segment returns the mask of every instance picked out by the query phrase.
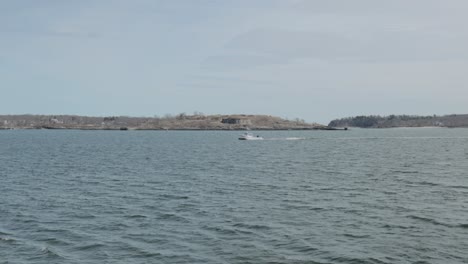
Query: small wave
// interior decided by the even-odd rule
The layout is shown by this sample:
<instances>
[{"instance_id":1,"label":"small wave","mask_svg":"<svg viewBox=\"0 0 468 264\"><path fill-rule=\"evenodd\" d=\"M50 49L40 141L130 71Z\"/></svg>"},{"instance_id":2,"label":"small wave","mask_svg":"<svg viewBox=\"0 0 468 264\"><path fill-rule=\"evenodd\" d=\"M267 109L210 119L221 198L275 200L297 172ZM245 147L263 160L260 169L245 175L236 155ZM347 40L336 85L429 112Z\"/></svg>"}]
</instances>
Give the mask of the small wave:
<instances>
[{"instance_id":1,"label":"small wave","mask_svg":"<svg viewBox=\"0 0 468 264\"><path fill-rule=\"evenodd\" d=\"M114 222L110 224L108 224L99 228L102 230L111 231L118 231L126 229L130 226L126 224L122 221L117 221L119 222Z\"/></svg>"},{"instance_id":2,"label":"small wave","mask_svg":"<svg viewBox=\"0 0 468 264\"><path fill-rule=\"evenodd\" d=\"M43 239L39 239L38 241L44 242L50 245L63 245L61 246L66 245L64 246L69 245L69 243L65 241L55 238L47 238Z\"/></svg>"},{"instance_id":3,"label":"small wave","mask_svg":"<svg viewBox=\"0 0 468 264\"><path fill-rule=\"evenodd\" d=\"M269 226L257 224L251 224L242 223L238 223L233 225L233 226L239 228L245 228L255 230L267 230L272 229Z\"/></svg>"},{"instance_id":4,"label":"small wave","mask_svg":"<svg viewBox=\"0 0 468 264\"><path fill-rule=\"evenodd\" d=\"M354 263L359 264L390 264L390 262L386 262L375 258L355 258L349 257L342 256L338 257L333 257L329 259L334 263L345 263L350 264Z\"/></svg>"},{"instance_id":5,"label":"small wave","mask_svg":"<svg viewBox=\"0 0 468 264\"><path fill-rule=\"evenodd\" d=\"M358 239L367 238L371 237L368 235L360 235L354 234L346 233L342 235L347 237L354 238L360 238Z\"/></svg>"},{"instance_id":6,"label":"small wave","mask_svg":"<svg viewBox=\"0 0 468 264\"><path fill-rule=\"evenodd\" d=\"M8 237L0 237L0 241L11 243L17 242L16 241L16 240L12 238Z\"/></svg>"},{"instance_id":7,"label":"small wave","mask_svg":"<svg viewBox=\"0 0 468 264\"><path fill-rule=\"evenodd\" d=\"M161 198L173 200L182 199L189 199L189 197L187 196L174 195L168 194L164 194L160 195Z\"/></svg>"},{"instance_id":8,"label":"small wave","mask_svg":"<svg viewBox=\"0 0 468 264\"><path fill-rule=\"evenodd\" d=\"M148 258L161 257L162 255L161 253L157 252L151 252L145 249L135 246L131 244L125 243L125 248L131 252L132 257L137 258Z\"/></svg>"},{"instance_id":9,"label":"small wave","mask_svg":"<svg viewBox=\"0 0 468 264\"><path fill-rule=\"evenodd\" d=\"M138 214L134 214L136 215L127 215L124 217L129 218L147 218L147 216Z\"/></svg>"},{"instance_id":10,"label":"small wave","mask_svg":"<svg viewBox=\"0 0 468 264\"><path fill-rule=\"evenodd\" d=\"M185 218L174 214L168 213L164 213L166 214L161 214L158 218L158 219L163 220L172 220L172 221L188 223L190 221Z\"/></svg>"},{"instance_id":11,"label":"small wave","mask_svg":"<svg viewBox=\"0 0 468 264\"><path fill-rule=\"evenodd\" d=\"M40 253L46 253L44 254L53 253L48 247L47 247L42 247L40 251L42 252Z\"/></svg>"},{"instance_id":12,"label":"small wave","mask_svg":"<svg viewBox=\"0 0 468 264\"><path fill-rule=\"evenodd\" d=\"M77 250L81 250L82 251L86 250L90 250L103 247L105 245L98 243L93 243L95 244L90 244L76 247Z\"/></svg>"},{"instance_id":13,"label":"small wave","mask_svg":"<svg viewBox=\"0 0 468 264\"><path fill-rule=\"evenodd\" d=\"M234 230L226 228L211 226L203 226L204 229L211 231L213 231L219 234L226 235L236 235L239 233L235 230Z\"/></svg>"},{"instance_id":14,"label":"small wave","mask_svg":"<svg viewBox=\"0 0 468 264\"><path fill-rule=\"evenodd\" d=\"M68 230L57 228L59 229L49 228L43 228L38 230L35 232L42 233L67 233L67 234L71 232Z\"/></svg>"},{"instance_id":15,"label":"small wave","mask_svg":"<svg viewBox=\"0 0 468 264\"><path fill-rule=\"evenodd\" d=\"M64 257L59 255L59 254L50 249L49 247L46 246L42 247L38 253L38 254L33 257L29 258L32 259L45 258L43 257L54 259L64 259Z\"/></svg>"},{"instance_id":16,"label":"small wave","mask_svg":"<svg viewBox=\"0 0 468 264\"><path fill-rule=\"evenodd\" d=\"M96 218L96 216L91 214L74 214L73 216L74 218L83 219L91 219Z\"/></svg>"},{"instance_id":17,"label":"small wave","mask_svg":"<svg viewBox=\"0 0 468 264\"><path fill-rule=\"evenodd\" d=\"M318 251L319 249L314 247L308 246L300 246L302 247L298 247L294 249L298 251L298 252L305 253L309 253Z\"/></svg>"},{"instance_id":18,"label":"small wave","mask_svg":"<svg viewBox=\"0 0 468 264\"><path fill-rule=\"evenodd\" d=\"M162 254L157 252L150 252L142 251L140 252L133 257L140 258L151 258L158 257L162 256Z\"/></svg>"},{"instance_id":19,"label":"small wave","mask_svg":"<svg viewBox=\"0 0 468 264\"><path fill-rule=\"evenodd\" d=\"M414 219L422 221L429 223L431 223L435 225L439 225L452 228L459 228L468 229L468 223L464 223L458 224L448 223L440 222L434 219L418 216L413 215L409 215L408 217Z\"/></svg>"},{"instance_id":20,"label":"small wave","mask_svg":"<svg viewBox=\"0 0 468 264\"><path fill-rule=\"evenodd\" d=\"M450 185L446 187L457 189L468 189L468 186L458 185Z\"/></svg>"},{"instance_id":21,"label":"small wave","mask_svg":"<svg viewBox=\"0 0 468 264\"><path fill-rule=\"evenodd\" d=\"M287 207L288 210L303 210L318 211L322 211L327 209L320 207L314 207L310 205L298 205L292 204L294 205L288 204Z\"/></svg>"},{"instance_id":22,"label":"small wave","mask_svg":"<svg viewBox=\"0 0 468 264\"><path fill-rule=\"evenodd\" d=\"M426 181L418 181L403 179L398 179L398 181L408 184L410 184L416 186L434 186L444 186L442 185L437 183Z\"/></svg>"},{"instance_id":23,"label":"small wave","mask_svg":"<svg viewBox=\"0 0 468 264\"><path fill-rule=\"evenodd\" d=\"M408 226L396 225L392 225L386 224L382 226L383 228L390 229L398 228L401 229L408 229L413 228L412 226Z\"/></svg>"},{"instance_id":24,"label":"small wave","mask_svg":"<svg viewBox=\"0 0 468 264\"><path fill-rule=\"evenodd\" d=\"M436 225L439 225L451 227L451 225L449 224L443 223L438 221L434 219L424 217L413 215L409 215L408 217L413 219L418 220L429 223Z\"/></svg>"},{"instance_id":25,"label":"small wave","mask_svg":"<svg viewBox=\"0 0 468 264\"><path fill-rule=\"evenodd\" d=\"M408 170L393 170L390 172L395 173L410 174L418 174L419 172L420 171Z\"/></svg>"}]
</instances>

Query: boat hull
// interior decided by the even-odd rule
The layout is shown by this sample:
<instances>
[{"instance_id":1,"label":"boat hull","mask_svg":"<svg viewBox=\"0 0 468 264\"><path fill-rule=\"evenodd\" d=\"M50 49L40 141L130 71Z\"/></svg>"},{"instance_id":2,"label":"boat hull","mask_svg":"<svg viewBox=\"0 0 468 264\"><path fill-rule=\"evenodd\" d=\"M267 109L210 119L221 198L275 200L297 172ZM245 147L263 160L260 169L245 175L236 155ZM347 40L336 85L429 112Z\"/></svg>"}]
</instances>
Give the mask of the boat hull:
<instances>
[{"instance_id":1,"label":"boat hull","mask_svg":"<svg viewBox=\"0 0 468 264\"><path fill-rule=\"evenodd\" d=\"M237 139L242 140L263 140L263 138L261 137L240 137Z\"/></svg>"}]
</instances>

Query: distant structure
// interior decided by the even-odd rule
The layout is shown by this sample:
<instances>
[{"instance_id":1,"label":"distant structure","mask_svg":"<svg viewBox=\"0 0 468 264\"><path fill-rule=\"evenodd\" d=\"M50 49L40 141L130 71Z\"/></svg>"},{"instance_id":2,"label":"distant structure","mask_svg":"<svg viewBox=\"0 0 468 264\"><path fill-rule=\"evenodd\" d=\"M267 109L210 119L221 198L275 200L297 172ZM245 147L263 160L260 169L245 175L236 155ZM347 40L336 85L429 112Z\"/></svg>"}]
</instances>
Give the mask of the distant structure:
<instances>
[{"instance_id":1,"label":"distant structure","mask_svg":"<svg viewBox=\"0 0 468 264\"><path fill-rule=\"evenodd\" d=\"M221 123L225 124L242 125L251 125L251 120L246 118L235 118L229 117L231 118L223 118L221 121Z\"/></svg>"},{"instance_id":2,"label":"distant structure","mask_svg":"<svg viewBox=\"0 0 468 264\"><path fill-rule=\"evenodd\" d=\"M51 118L50 121L51 123L58 124L63 124L63 121L61 121L56 118Z\"/></svg>"}]
</instances>

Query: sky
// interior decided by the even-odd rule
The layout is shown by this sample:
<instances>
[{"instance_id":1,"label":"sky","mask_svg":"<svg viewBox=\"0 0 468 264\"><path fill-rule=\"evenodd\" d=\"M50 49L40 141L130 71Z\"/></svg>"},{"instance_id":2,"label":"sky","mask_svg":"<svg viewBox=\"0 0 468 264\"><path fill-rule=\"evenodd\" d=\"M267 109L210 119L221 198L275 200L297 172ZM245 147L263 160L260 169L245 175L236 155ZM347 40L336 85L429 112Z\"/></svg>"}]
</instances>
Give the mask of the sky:
<instances>
[{"instance_id":1,"label":"sky","mask_svg":"<svg viewBox=\"0 0 468 264\"><path fill-rule=\"evenodd\" d=\"M464 0L247 0L226 1L222 0L87 0L74 1L54 0L0 0L0 114L71 114L101 116L119 115L144 116L200 112L207 114L265 114L327 124L331 119L360 115L416 114L420 115L467 114L468 107L468 1Z\"/></svg>"}]
</instances>

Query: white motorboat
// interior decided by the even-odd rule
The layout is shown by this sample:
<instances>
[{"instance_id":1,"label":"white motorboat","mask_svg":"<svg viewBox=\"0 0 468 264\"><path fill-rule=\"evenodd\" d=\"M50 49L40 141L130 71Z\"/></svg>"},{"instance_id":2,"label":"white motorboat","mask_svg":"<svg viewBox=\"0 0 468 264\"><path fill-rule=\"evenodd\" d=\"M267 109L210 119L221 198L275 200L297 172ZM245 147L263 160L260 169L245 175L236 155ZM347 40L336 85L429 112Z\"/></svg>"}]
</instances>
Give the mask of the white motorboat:
<instances>
[{"instance_id":1,"label":"white motorboat","mask_svg":"<svg viewBox=\"0 0 468 264\"><path fill-rule=\"evenodd\" d=\"M238 140L263 140L263 137L258 136L260 135L254 136L253 134L249 133L244 133L243 135L239 136Z\"/></svg>"}]
</instances>

